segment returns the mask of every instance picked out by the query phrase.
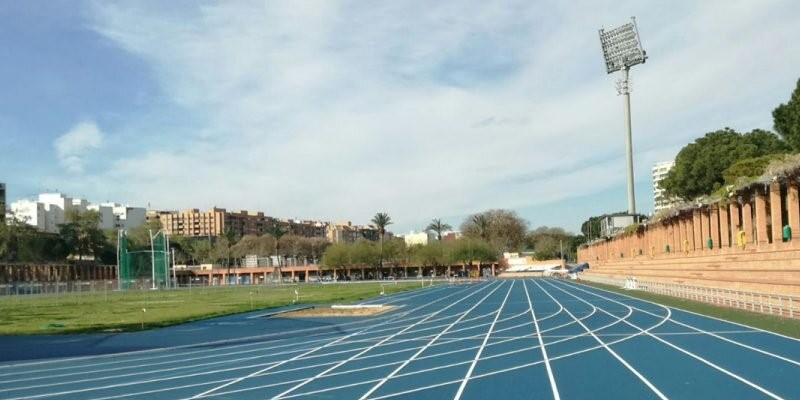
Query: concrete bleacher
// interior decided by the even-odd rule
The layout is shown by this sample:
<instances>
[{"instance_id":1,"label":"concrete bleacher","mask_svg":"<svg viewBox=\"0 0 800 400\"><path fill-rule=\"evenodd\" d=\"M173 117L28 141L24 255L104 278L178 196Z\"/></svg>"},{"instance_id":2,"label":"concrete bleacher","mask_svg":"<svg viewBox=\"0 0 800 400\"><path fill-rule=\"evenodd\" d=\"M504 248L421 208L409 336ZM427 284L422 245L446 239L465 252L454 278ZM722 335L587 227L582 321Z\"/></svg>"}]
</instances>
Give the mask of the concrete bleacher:
<instances>
[{"instance_id":1,"label":"concrete bleacher","mask_svg":"<svg viewBox=\"0 0 800 400\"><path fill-rule=\"evenodd\" d=\"M584 275L609 277L623 279L630 276L648 280L750 291L800 296L800 249L786 249L769 251L741 250L721 253L699 254L693 253L689 255L678 254L674 256L652 258L645 255L626 258L618 258L591 263L591 268L583 273Z\"/></svg>"}]
</instances>

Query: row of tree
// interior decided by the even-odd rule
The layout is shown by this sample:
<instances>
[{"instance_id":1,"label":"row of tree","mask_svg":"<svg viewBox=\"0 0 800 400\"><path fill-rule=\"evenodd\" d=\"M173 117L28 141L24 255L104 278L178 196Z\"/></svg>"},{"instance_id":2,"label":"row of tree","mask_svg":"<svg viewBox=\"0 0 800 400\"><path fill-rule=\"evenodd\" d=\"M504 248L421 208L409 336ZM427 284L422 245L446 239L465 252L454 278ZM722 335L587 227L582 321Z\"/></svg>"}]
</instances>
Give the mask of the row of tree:
<instances>
[{"instance_id":1,"label":"row of tree","mask_svg":"<svg viewBox=\"0 0 800 400\"><path fill-rule=\"evenodd\" d=\"M405 267L441 267L458 264L469 266L499 260L499 253L488 243L479 239L464 238L450 241L433 241L424 245L419 244L408 246L403 238L392 238L381 243L377 243L364 239L360 239L353 243L339 243L330 245L325 252L321 263L325 268L334 270L342 268L360 267L368 269L374 278L387 273L393 275L396 268ZM383 268L382 274L377 272Z\"/></svg>"},{"instance_id":2,"label":"row of tree","mask_svg":"<svg viewBox=\"0 0 800 400\"><path fill-rule=\"evenodd\" d=\"M325 238L309 238L288 233L285 228L278 225L265 235L247 235L240 237L229 230L219 237L189 237L177 235L170 236L170 247L175 250L175 261L179 264L213 263L227 267L241 266L241 261L246 255L290 257L310 263L317 263L324 258L327 265L340 267L354 265L409 265L413 263L430 266L495 260L504 252L520 251L526 249L535 251L536 257L542 259L558 258L562 255L573 255L580 237L567 233L563 229L542 227L529 231L527 222L510 210L487 210L467 217L460 226L463 238L452 242L442 242L443 235L452 230L452 226L439 219L433 219L425 229L436 236L437 241L425 246L406 246L404 240L396 238L386 239L387 227L393 224L390 216L383 212L376 214L370 222L380 235L377 243L363 239L355 243L331 245ZM95 211L78 212L73 210L68 212L57 234L38 232L35 227L13 217L5 224L0 224L0 262L63 262L68 259L82 260L89 259L108 264L116 263L117 232L113 230L102 231L97 227L101 216ZM127 231L129 251L150 250L150 234L162 229L159 221L152 221Z\"/></svg>"},{"instance_id":3,"label":"row of tree","mask_svg":"<svg viewBox=\"0 0 800 400\"><path fill-rule=\"evenodd\" d=\"M724 190L729 186L736 186L763 174L768 164L772 161L781 158L787 154L800 152L800 79L788 102L777 107L772 111L774 132L757 129L743 134L727 128L711 132L687 145L676 156L675 165L660 184L668 196L688 201Z\"/></svg>"},{"instance_id":4,"label":"row of tree","mask_svg":"<svg viewBox=\"0 0 800 400\"><path fill-rule=\"evenodd\" d=\"M97 227L100 220L100 214L95 211L78 212L70 209L65 216L65 222L59 226L59 233L47 233L39 232L36 228L17 218L12 215L5 223L0 223L0 261L9 262L61 262L70 257L80 261L88 257L108 263L115 262L115 242L110 240L107 234Z\"/></svg>"},{"instance_id":5,"label":"row of tree","mask_svg":"<svg viewBox=\"0 0 800 400\"><path fill-rule=\"evenodd\" d=\"M262 235L246 235L240 238L229 234L213 239L209 237L189 237L177 235L170 236L170 246L175 249L176 263L187 264L213 263L225 266L239 266L243 258L248 255L254 255L262 257L279 255L296 259L302 259L310 263L318 261L330 243L324 238L316 237L312 238L289 234L281 235L277 237L270 233Z\"/></svg>"},{"instance_id":6,"label":"row of tree","mask_svg":"<svg viewBox=\"0 0 800 400\"><path fill-rule=\"evenodd\" d=\"M403 266L439 267L449 265L471 265L483 262L497 261L503 252L532 251L536 259L554 259L559 258L574 259L577 246L584 242L583 236L571 234L560 228L539 227L528 232L528 222L521 218L513 211L497 209L468 216L460 226L462 237L456 240L442 241L442 235L453 228L439 219L433 219L426 228L427 232L435 233L437 240L424 245L408 245L402 238L394 238L384 241L385 227L393 223L387 213L378 213L372 220L373 225L379 232L379 243L362 240L352 243L337 243L328 247L323 257L323 265L328 268L367 267L392 269Z\"/></svg>"}]
</instances>

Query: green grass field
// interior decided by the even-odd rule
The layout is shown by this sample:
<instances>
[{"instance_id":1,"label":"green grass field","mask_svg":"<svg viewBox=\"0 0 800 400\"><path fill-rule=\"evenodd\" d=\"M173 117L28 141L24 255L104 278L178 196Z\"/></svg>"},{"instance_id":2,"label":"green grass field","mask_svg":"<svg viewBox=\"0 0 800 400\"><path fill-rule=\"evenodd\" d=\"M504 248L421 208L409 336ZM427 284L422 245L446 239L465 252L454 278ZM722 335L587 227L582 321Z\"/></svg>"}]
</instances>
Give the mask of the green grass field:
<instances>
[{"instance_id":1,"label":"green grass field","mask_svg":"<svg viewBox=\"0 0 800 400\"><path fill-rule=\"evenodd\" d=\"M592 286L665 305L710 316L778 333L800 339L800 319L785 318L733 308L719 306L706 303L636 290L626 290L615 286L585 281L581 281L581 283Z\"/></svg>"},{"instance_id":2,"label":"green grass field","mask_svg":"<svg viewBox=\"0 0 800 400\"><path fill-rule=\"evenodd\" d=\"M190 289L168 290L140 290L50 295L21 295L0 297L0 335L19 334L42 334L117 331L131 331L165 326L223 315L282 306L292 304L295 289L299 289L300 303L312 303L316 304L353 301L378 296L381 291L381 282L371 283L288 285L282 286L241 286L197 287ZM419 282L400 282L383 285L387 294L421 287Z\"/></svg>"}]
</instances>

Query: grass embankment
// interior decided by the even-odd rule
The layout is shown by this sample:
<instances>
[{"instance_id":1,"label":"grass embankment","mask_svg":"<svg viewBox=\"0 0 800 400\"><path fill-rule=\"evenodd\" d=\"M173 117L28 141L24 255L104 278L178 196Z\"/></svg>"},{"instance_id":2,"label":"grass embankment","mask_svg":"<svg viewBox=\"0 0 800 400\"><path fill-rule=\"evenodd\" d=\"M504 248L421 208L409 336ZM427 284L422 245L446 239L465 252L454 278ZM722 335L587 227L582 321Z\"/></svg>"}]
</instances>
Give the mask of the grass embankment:
<instances>
[{"instance_id":1,"label":"grass embankment","mask_svg":"<svg viewBox=\"0 0 800 400\"><path fill-rule=\"evenodd\" d=\"M378 296L381 291L381 282L372 283L291 285L281 286L196 287L192 289L166 290L141 290L62 294L58 295L21 295L0 297L0 335L27 334L77 333L112 331L132 331L166 326L223 315L282 306L291 304L298 288L301 303L312 303L316 304L353 301ZM420 287L420 282L401 282L383 285L387 294Z\"/></svg>"},{"instance_id":2,"label":"grass embankment","mask_svg":"<svg viewBox=\"0 0 800 400\"><path fill-rule=\"evenodd\" d=\"M680 298L635 290L626 290L615 286L585 281L581 281L581 283L599 288L672 307L694 312L750 326L793 337L800 338L800 320L753 312L734 308L726 307Z\"/></svg>"}]
</instances>

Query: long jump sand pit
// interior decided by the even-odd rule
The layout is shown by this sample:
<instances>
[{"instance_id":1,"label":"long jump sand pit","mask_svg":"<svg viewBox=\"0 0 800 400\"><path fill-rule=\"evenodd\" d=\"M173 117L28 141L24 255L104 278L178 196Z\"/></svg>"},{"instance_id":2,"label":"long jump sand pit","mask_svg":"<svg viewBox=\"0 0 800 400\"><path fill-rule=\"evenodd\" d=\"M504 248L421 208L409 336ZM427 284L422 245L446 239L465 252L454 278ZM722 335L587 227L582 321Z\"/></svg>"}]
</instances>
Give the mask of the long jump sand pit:
<instances>
[{"instance_id":1,"label":"long jump sand pit","mask_svg":"<svg viewBox=\"0 0 800 400\"><path fill-rule=\"evenodd\" d=\"M369 316L385 312L396 307L389 305L331 305L329 306L316 306L289 311L273 315L283 317L337 317L360 316Z\"/></svg>"}]
</instances>

